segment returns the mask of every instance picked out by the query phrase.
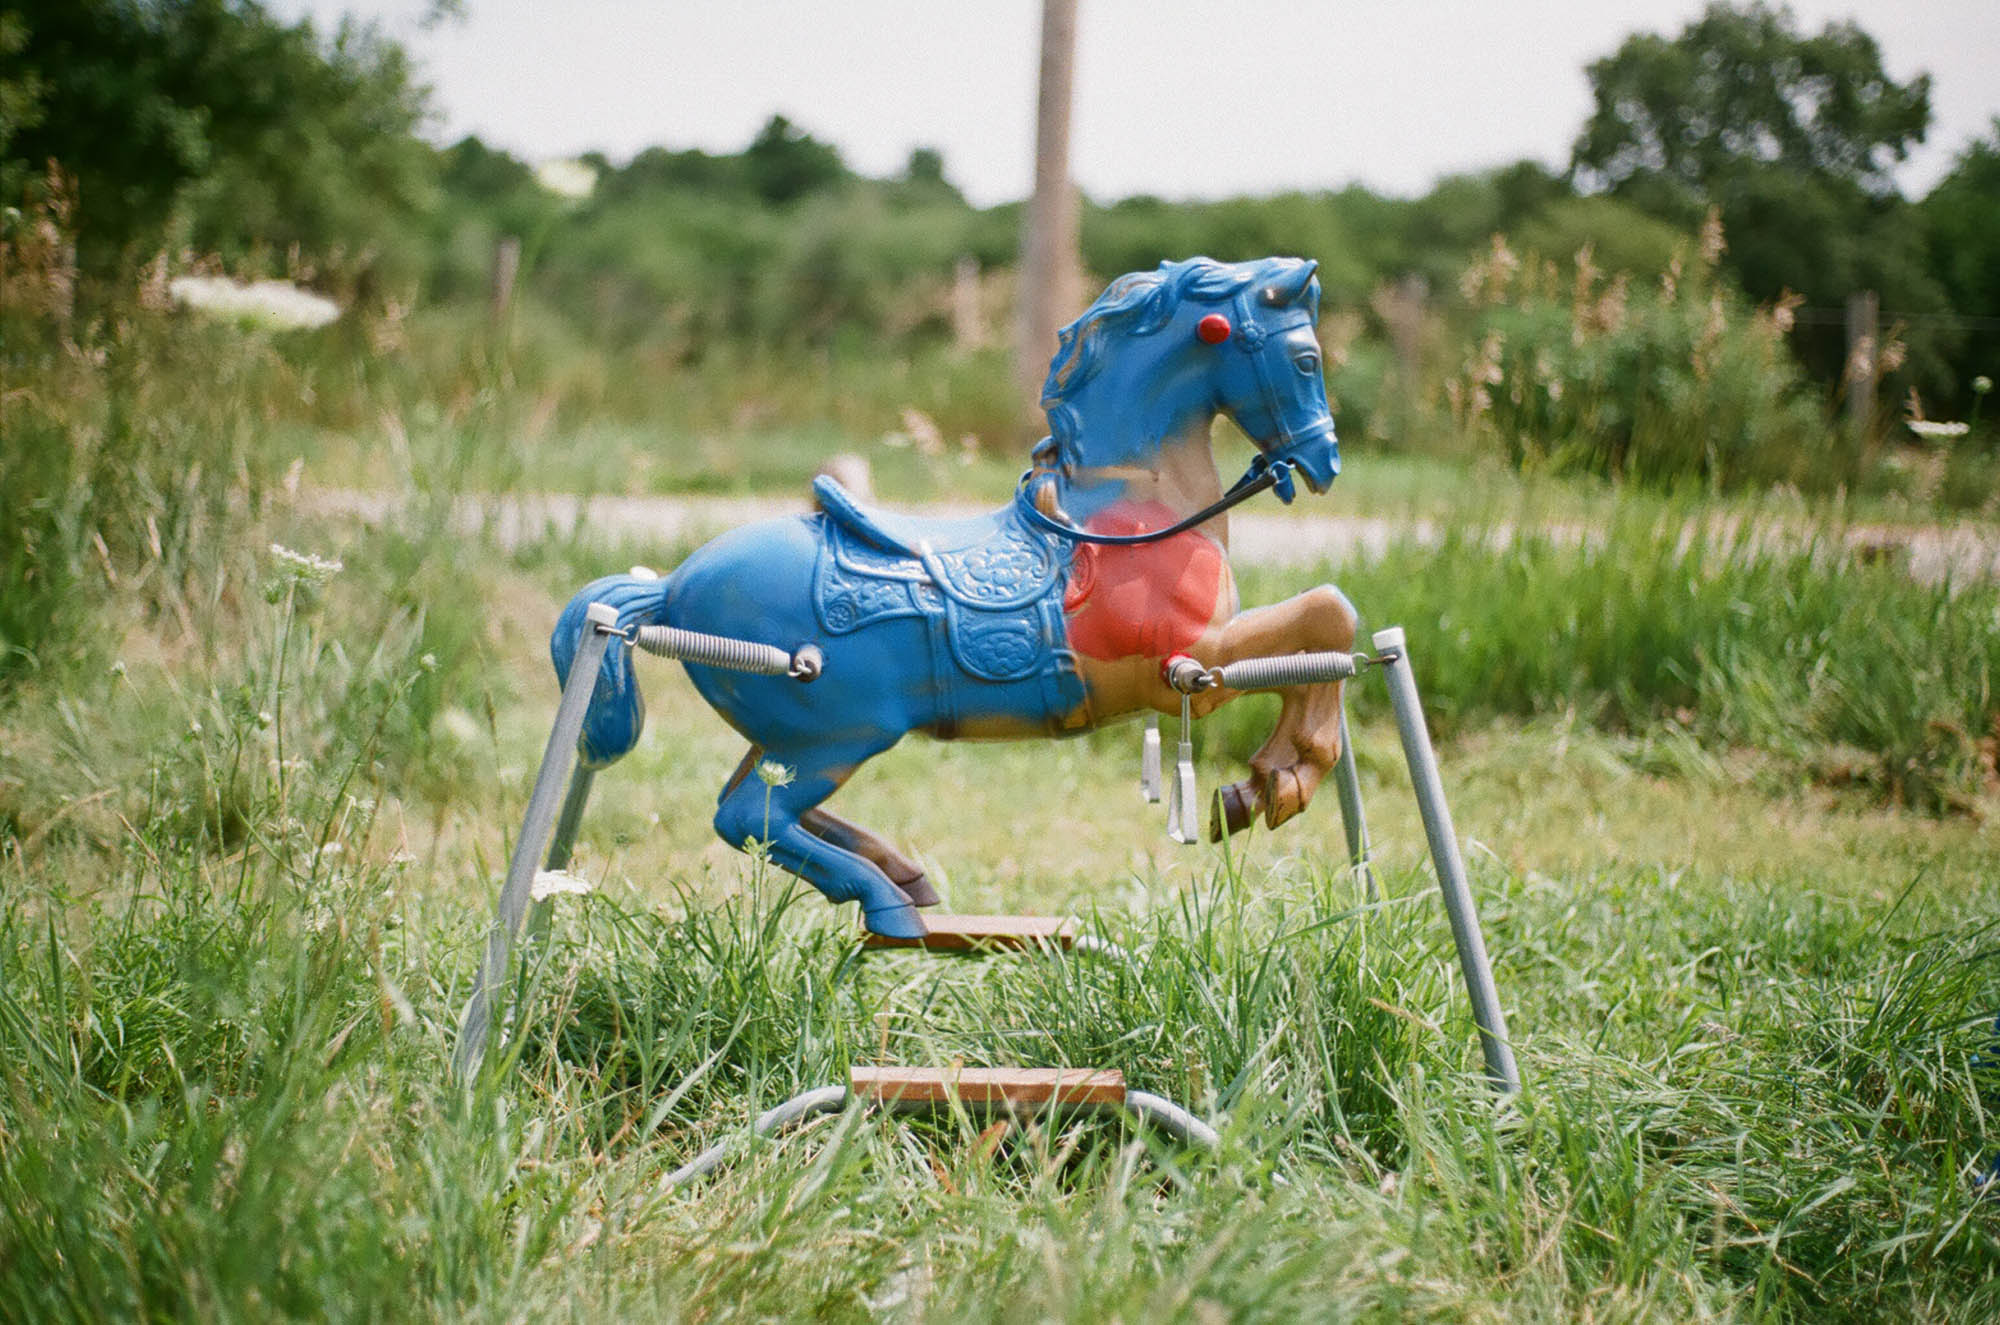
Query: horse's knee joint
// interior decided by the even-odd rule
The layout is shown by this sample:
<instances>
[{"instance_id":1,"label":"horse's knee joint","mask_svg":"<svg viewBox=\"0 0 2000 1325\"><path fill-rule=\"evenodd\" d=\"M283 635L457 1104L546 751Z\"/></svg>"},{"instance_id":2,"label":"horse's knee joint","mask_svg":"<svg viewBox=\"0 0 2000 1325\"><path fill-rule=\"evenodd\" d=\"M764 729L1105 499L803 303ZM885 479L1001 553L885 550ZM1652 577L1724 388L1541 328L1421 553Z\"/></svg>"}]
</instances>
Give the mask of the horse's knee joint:
<instances>
[{"instance_id":1,"label":"horse's knee joint","mask_svg":"<svg viewBox=\"0 0 2000 1325\"><path fill-rule=\"evenodd\" d=\"M1351 648L1357 632L1359 621L1358 614L1346 596L1334 585L1326 584L1307 591L1316 611L1328 625L1335 639L1335 646L1342 649Z\"/></svg>"}]
</instances>

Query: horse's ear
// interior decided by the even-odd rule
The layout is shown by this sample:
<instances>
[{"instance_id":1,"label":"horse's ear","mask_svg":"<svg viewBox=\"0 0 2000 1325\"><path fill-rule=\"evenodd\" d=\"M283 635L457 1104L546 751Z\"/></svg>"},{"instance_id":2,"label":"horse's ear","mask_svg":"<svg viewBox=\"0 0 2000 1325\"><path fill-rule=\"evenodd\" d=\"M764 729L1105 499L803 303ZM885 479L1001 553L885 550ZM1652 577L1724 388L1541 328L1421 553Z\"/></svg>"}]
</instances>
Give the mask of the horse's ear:
<instances>
[{"instance_id":1,"label":"horse's ear","mask_svg":"<svg viewBox=\"0 0 2000 1325\"><path fill-rule=\"evenodd\" d=\"M1196 333L1199 340L1208 345L1218 345L1226 341L1231 334L1232 328L1228 318L1220 314L1209 314L1200 319L1196 328Z\"/></svg>"},{"instance_id":2,"label":"horse's ear","mask_svg":"<svg viewBox=\"0 0 2000 1325\"><path fill-rule=\"evenodd\" d=\"M1300 301L1309 289L1317 268L1316 260L1301 260L1291 271L1276 278L1265 288L1264 297L1267 303L1274 307L1284 307Z\"/></svg>"}]
</instances>

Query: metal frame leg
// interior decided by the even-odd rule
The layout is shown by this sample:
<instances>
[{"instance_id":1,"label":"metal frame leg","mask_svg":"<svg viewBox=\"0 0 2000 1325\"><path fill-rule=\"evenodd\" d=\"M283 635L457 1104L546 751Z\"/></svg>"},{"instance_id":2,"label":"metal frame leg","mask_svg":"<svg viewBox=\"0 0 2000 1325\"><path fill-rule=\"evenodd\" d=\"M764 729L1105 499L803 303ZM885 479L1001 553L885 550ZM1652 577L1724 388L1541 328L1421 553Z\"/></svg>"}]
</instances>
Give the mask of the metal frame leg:
<instances>
[{"instance_id":1,"label":"metal frame leg","mask_svg":"<svg viewBox=\"0 0 2000 1325\"><path fill-rule=\"evenodd\" d=\"M1395 717L1479 1032L1488 1076L1506 1092L1519 1091L1520 1079L1468 882L1411 667L1403 629L1395 627L1376 632L1371 639L1377 655L1394 655L1384 666Z\"/></svg>"},{"instance_id":2,"label":"metal frame leg","mask_svg":"<svg viewBox=\"0 0 2000 1325\"><path fill-rule=\"evenodd\" d=\"M1339 718L1340 751L1334 771L1340 811L1347 843L1349 864L1359 872L1365 884L1367 899L1372 902L1378 899L1379 894L1372 868L1372 854L1358 779L1358 773L1343 694Z\"/></svg>"},{"instance_id":3,"label":"metal frame leg","mask_svg":"<svg viewBox=\"0 0 2000 1325\"><path fill-rule=\"evenodd\" d=\"M568 791L554 829L544 860L543 868L550 871L565 870L570 863L574 842L594 781L596 770L579 764L571 773ZM549 900L531 901L525 928L529 942L539 942L548 930L552 907Z\"/></svg>"},{"instance_id":4,"label":"metal frame leg","mask_svg":"<svg viewBox=\"0 0 2000 1325\"><path fill-rule=\"evenodd\" d=\"M575 656L532 791L519 838L515 844L476 985L461 1020L458 1043L453 1058L454 1074L468 1082L482 1063L495 1005L509 966L511 944L526 914L538 860L555 824L564 777L574 759L588 705L595 688L603 657L612 640L618 615L609 605L593 604L586 615L592 627ZM591 783L587 771L571 783L557 836L562 859L565 864Z\"/></svg>"}]
</instances>

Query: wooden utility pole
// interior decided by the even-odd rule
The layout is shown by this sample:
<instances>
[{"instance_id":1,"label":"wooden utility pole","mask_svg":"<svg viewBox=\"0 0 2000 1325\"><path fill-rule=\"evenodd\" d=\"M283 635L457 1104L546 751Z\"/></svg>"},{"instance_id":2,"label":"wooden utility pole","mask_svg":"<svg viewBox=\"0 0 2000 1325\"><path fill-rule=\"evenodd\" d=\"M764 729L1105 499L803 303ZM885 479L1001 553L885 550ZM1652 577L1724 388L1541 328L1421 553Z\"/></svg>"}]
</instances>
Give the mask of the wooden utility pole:
<instances>
[{"instance_id":1,"label":"wooden utility pole","mask_svg":"<svg viewBox=\"0 0 2000 1325\"><path fill-rule=\"evenodd\" d=\"M1037 406L1048 363L1056 348L1058 328L1078 311L1082 285L1078 241L1077 197L1070 179L1069 151L1076 26L1076 0L1043 0L1036 138L1035 188L1025 215L1016 328L1016 377L1031 408Z\"/></svg>"}]
</instances>

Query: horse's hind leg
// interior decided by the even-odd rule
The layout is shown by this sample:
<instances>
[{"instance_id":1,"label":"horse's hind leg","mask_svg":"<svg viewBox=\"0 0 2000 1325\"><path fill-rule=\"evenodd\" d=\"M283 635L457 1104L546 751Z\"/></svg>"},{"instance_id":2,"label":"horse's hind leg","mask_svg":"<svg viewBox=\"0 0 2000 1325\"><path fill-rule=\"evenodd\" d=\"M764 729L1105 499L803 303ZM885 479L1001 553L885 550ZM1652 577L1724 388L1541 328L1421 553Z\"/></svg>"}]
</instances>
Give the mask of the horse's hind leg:
<instances>
[{"instance_id":1,"label":"horse's hind leg","mask_svg":"<svg viewBox=\"0 0 2000 1325\"><path fill-rule=\"evenodd\" d=\"M823 808L811 809L801 816L801 823L810 833L833 845L859 854L879 867L915 906L924 907L938 905L942 899L928 880L924 870L884 838Z\"/></svg>"},{"instance_id":2,"label":"horse's hind leg","mask_svg":"<svg viewBox=\"0 0 2000 1325\"><path fill-rule=\"evenodd\" d=\"M928 880L924 870L884 838L821 807L813 807L799 815L799 823L810 833L833 846L858 854L882 870L914 906L924 907L938 905L943 900ZM765 756L763 747L753 744L728 779L722 793L725 797L745 781Z\"/></svg>"},{"instance_id":3,"label":"horse's hind leg","mask_svg":"<svg viewBox=\"0 0 2000 1325\"><path fill-rule=\"evenodd\" d=\"M874 933L900 938L922 938L927 931L910 900L878 865L861 854L813 835L802 821L818 804L832 794L860 760L842 761L837 776L824 761L827 752L819 751L794 759L774 751L776 761L787 766L794 774L788 783L773 786L739 772L724 788L713 823L718 834L731 845L746 849L753 840L766 842L771 859L781 868L806 880L834 902L857 901L861 906L866 926Z\"/></svg>"}]
</instances>

